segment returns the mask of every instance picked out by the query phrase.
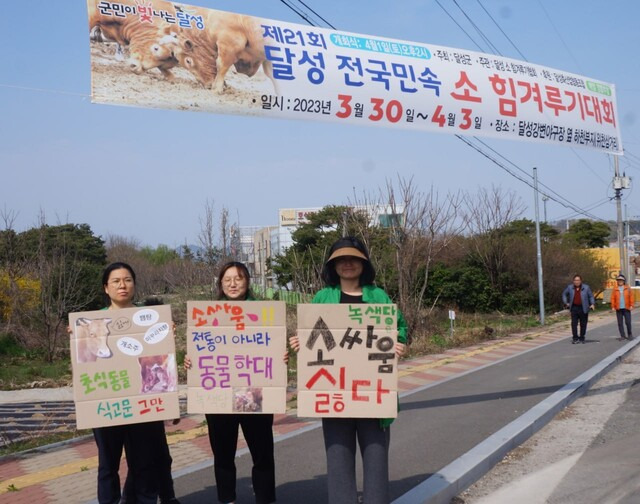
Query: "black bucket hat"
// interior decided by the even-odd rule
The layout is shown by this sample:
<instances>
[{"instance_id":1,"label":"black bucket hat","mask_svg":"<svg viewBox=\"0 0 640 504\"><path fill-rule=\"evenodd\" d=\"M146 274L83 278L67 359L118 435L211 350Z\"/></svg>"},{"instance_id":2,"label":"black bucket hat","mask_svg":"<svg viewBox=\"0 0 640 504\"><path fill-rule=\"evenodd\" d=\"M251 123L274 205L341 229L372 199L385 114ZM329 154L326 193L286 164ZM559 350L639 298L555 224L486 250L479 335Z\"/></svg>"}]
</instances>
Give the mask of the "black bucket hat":
<instances>
[{"instance_id":1,"label":"black bucket hat","mask_svg":"<svg viewBox=\"0 0 640 504\"><path fill-rule=\"evenodd\" d=\"M334 286L339 285L340 280L335 270L335 260L340 257L354 257L362 261L363 265L363 271L360 277L360 285L370 285L374 283L376 273L370 260L368 251L366 247L358 238L352 237L343 237L336 241L329 250L329 256L322 269L322 278L325 283L330 286Z\"/></svg>"}]
</instances>

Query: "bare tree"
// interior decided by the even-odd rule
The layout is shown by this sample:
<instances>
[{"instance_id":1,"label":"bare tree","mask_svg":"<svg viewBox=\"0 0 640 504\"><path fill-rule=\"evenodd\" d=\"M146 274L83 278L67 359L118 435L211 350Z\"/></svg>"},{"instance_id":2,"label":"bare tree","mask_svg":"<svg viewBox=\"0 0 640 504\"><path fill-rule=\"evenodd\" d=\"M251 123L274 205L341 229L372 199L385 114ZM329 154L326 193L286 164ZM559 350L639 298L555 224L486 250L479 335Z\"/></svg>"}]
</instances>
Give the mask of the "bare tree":
<instances>
[{"instance_id":1,"label":"bare tree","mask_svg":"<svg viewBox=\"0 0 640 504\"><path fill-rule=\"evenodd\" d=\"M377 196L364 192L359 197L354 194L350 224L369 249L372 261L377 271L385 273L377 277L383 288L397 293L397 302L405 315L411 329L415 328L422 318L422 311L433 261L466 226L460 211L463 197L459 192L442 197L432 186L427 193L420 191L413 179L398 177L397 182L388 180ZM385 240L375 240L381 228L386 228Z\"/></svg>"},{"instance_id":2,"label":"bare tree","mask_svg":"<svg viewBox=\"0 0 640 504\"><path fill-rule=\"evenodd\" d=\"M465 194L466 213L465 217L468 223L473 250L483 265L488 275L493 288L498 288L500 274L505 270L505 262L508 251L508 238L501 230L505 225L521 216L524 209L524 205L518 196L512 191L504 191L499 187L492 186L491 189L481 188L473 195Z\"/></svg>"},{"instance_id":3,"label":"bare tree","mask_svg":"<svg viewBox=\"0 0 640 504\"><path fill-rule=\"evenodd\" d=\"M421 314L433 261L465 227L465 223L461 216L462 195L458 193L449 193L442 198L432 185L427 193L421 192L412 178L398 177L397 187L388 179L384 195L391 215L398 217L390 219L391 233L391 240L394 250L398 275L397 284L399 303L405 312L411 329L415 328L422 318Z\"/></svg>"},{"instance_id":4,"label":"bare tree","mask_svg":"<svg viewBox=\"0 0 640 504\"><path fill-rule=\"evenodd\" d=\"M44 348L49 362L53 361L59 346L60 338L66 334L65 327L68 313L84 310L93 300L93 295L88 295L82 288L80 275L81 270L77 256L69 250L65 236L61 236L59 240L53 245L47 243L47 227L44 214L41 210L39 218L39 237L38 248L35 266L35 273L40 283L40 299L38 320L34 321L36 326L41 325L41 344Z\"/></svg>"},{"instance_id":5,"label":"bare tree","mask_svg":"<svg viewBox=\"0 0 640 504\"><path fill-rule=\"evenodd\" d=\"M214 218L214 211L213 202L207 199L204 208L204 215L199 218L200 224L199 242L203 250L202 255L202 260L204 267L206 277L205 282L209 287L208 288L211 298L215 296L216 289L215 280L215 275L218 258L218 251L215 245Z\"/></svg>"},{"instance_id":6,"label":"bare tree","mask_svg":"<svg viewBox=\"0 0 640 504\"><path fill-rule=\"evenodd\" d=\"M221 254L223 258L227 258L229 255L230 235L229 216L229 212L227 208L223 207L220 213L220 232Z\"/></svg>"}]
</instances>

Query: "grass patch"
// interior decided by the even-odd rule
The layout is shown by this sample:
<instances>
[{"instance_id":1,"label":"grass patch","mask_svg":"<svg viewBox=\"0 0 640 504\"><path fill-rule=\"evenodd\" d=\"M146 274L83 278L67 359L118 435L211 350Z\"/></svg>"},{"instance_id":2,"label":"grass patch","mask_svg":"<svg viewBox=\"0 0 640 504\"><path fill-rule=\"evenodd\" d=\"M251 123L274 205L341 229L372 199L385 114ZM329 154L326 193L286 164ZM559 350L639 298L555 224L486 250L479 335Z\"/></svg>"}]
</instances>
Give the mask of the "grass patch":
<instances>
[{"instance_id":1,"label":"grass patch","mask_svg":"<svg viewBox=\"0 0 640 504\"><path fill-rule=\"evenodd\" d=\"M14 390L24 388L30 388L34 386L49 388L69 385L72 381L71 366L68 359L62 359L49 363L41 356L37 354L14 356L0 355L0 390Z\"/></svg>"},{"instance_id":2,"label":"grass patch","mask_svg":"<svg viewBox=\"0 0 640 504\"><path fill-rule=\"evenodd\" d=\"M416 357L429 354L440 353L447 349L465 347L510 336L516 333L526 331L539 326L539 320L535 314L509 315L501 313L479 314L466 314L462 312L457 312L453 335L450 332L450 323L447 312L435 310L429 317L424 319L424 323L412 333L412 341L407 348L406 357ZM560 322L566 322L566 316L558 315L547 315L545 327ZM523 339L533 339L530 335Z\"/></svg>"}]
</instances>

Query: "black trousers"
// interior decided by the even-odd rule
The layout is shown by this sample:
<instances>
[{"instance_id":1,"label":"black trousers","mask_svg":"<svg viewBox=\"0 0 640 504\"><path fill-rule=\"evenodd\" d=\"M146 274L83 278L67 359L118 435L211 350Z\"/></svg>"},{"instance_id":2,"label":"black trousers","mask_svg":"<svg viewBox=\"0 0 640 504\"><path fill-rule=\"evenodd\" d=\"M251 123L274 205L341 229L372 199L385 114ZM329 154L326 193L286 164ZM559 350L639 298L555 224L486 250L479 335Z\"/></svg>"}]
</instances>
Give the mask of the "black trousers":
<instances>
[{"instance_id":1,"label":"black trousers","mask_svg":"<svg viewBox=\"0 0 640 504\"><path fill-rule=\"evenodd\" d=\"M155 453L154 458L157 465L157 471L155 474L159 497L161 501L167 501L175 497L174 484L171 473L172 459L168 445L165 431L164 422L159 422L160 426L152 430L149 434L153 439L150 444L149 449L153 449ZM133 472L129 471L126 478L123 491L123 497L119 504L137 504L135 478Z\"/></svg>"},{"instance_id":2,"label":"black trousers","mask_svg":"<svg viewBox=\"0 0 640 504\"><path fill-rule=\"evenodd\" d=\"M632 337L631 314L630 310L626 309L620 309L616 311L617 320L620 336L625 339L625 332L624 325L626 325L628 337L630 338Z\"/></svg>"},{"instance_id":3,"label":"black trousers","mask_svg":"<svg viewBox=\"0 0 640 504\"><path fill-rule=\"evenodd\" d=\"M214 458L214 469L218 496L218 500L224 504L236 501L236 475L235 456L238 438L238 430L240 425L251 454L253 463L252 474L252 483L257 504L268 504L276 501L275 490L275 469L273 431L273 414L206 414L210 442Z\"/></svg>"},{"instance_id":4,"label":"black trousers","mask_svg":"<svg viewBox=\"0 0 640 504\"><path fill-rule=\"evenodd\" d=\"M584 340L585 338L588 321L588 313L584 313L582 306L572 305L570 310L571 316L571 321L572 335L574 340ZM578 335L578 322L580 326L580 331Z\"/></svg>"},{"instance_id":5,"label":"black trousers","mask_svg":"<svg viewBox=\"0 0 640 504\"><path fill-rule=\"evenodd\" d=\"M158 487L156 477L158 470L154 443L161 428L164 433L164 422L149 422L144 423L93 429L94 436L98 449L98 503L103 504L118 504L121 496L119 470L123 447L126 453L128 472L133 476L134 482L133 493L138 504L156 504L158 496Z\"/></svg>"}]
</instances>

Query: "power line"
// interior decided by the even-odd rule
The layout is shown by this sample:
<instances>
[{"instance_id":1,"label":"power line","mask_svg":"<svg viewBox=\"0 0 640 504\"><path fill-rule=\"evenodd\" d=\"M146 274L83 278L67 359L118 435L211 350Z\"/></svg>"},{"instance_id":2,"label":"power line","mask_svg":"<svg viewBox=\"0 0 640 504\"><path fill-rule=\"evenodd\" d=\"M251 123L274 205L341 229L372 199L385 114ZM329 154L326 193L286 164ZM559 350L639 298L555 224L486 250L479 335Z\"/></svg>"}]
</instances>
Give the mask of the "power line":
<instances>
[{"instance_id":1,"label":"power line","mask_svg":"<svg viewBox=\"0 0 640 504\"><path fill-rule=\"evenodd\" d=\"M539 185L548 190L550 194L539 192L553 201L564 207L572 210L577 213L584 215L594 220L603 220L593 215L588 213L546 185L539 182ZM515 173L488 154L476 145L459 135L454 135L460 140L487 158L517 179L534 189L533 183L525 178L523 178ZM517 165L476 137L472 137L476 140L495 153L514 167L530 179L531 175ZM475 44L473 39L457 22L440 3L439 0L435 1L441 8ZM282 0L279 0L290 8L310 24L315 25L305 16L300 13Z\"/></svg>"},{"instance_id":2,"label":"power line","mask_svg":"<svg viewBox=\"0 0 640 504\"><path fill-rule=\"evenodd\" d=\"M504 36L508 39L511 44L524 60L528 62L528 60L521 51L518 47L504 31L499 24L484 6L481 1L482 0L477 0L478 3L498 28ZM608 185L608 183L580 156L573 147L569 147L573 153L587 168L592 173L604 184ZM545 9L545 14L549 15L548 14Z\"/></svg>"},{"instance_id":3,"label":"power line","mask_svg":"<svg viewBox=\"0 0 640 504\"><path fill-rule=\"evenodd\" d=\"M483 141L477 137L473 137L475 140L483 145L512 166L517 169L526 176L530 178L532 177L531 175L515 163L507 158ZM568 199L561 195L545 184L539 181L538 184L554 194L558 197L577 207L577 205L571 203Z\"/></svg>"},{"instance_id":4,"label":"power line","mask_svg":"<svg viewBox=\"0 0 640 504\"><path fill-rule=\"evenodd\" d=\"M580 71L582 73L583 73L582 69L580 65L570 49L566 43L560 32L557 28L548 12L540 0L537 1L543 11L548 20L550 24L554 30L570 56Z\"/></svg>"},{"instance_id":5,"label":"power line","mask_svg":"<svg viewBox=\"0 0 640 504\"><path fill-rule=\"evenodd\" d=\"M596 176L600 181L606 185L608 185L608 183L577 153L573 147L570 148L572 152L587 168L590 172ZM491 15L484 7L480 1L481 0L477 0L480 5L485 11L489 17L493 20L500 30L509 40L514 47L526 61L528 61L514 42L510 39ZM452 0L470 21L475 26L472 20L470 20L466 13L460 6L456 0ZM485 35L485 38L490 45L495 48L495 46ZM498 155L502 157L498 152L493 149L490 149ZM540 182L540 185L548 188L545 184ZM530 175L527 173L528 177Z\"/></svg>"},{"instance_id":6,"label":"power line","mask_svg":"<svg viewBox=\"0 0 640 504\"><path fill-rule=\"evenodd\" d=\"M484 33L475 23L466 12L459 4L457 0L452 0L453 2L463 14L468 21L469 21L476 31L484 41L488 44L490 48L492 48L494 52L502 56L502 55L495 45L492 43Z\"/></svg>"},{"instance_id":7,"label":"power line","mask_svg":"<svg viewBox=\"0 0 640 504\"><path fill-rule=\"evenodd\" d=\"M608 186L608 182L603 179L576 151L573 147L569 147L574 154L591 172L595 176L603 183Z\"/></svg>"},{"instance_id":8,"label":"power line","mask_svg":"<svg viewBox=\"0 0 640 504\"><path fill-rule=\"evenodd\" d=\"M577 213L584 215L590 219L604 221L596 216L588 213L554 191L547 186L543 185L549 192L538 191L544 196L566 208L570 209ZM462 136L456 134L455 136L469 146L481 154L508 173L515 178L526 184L533 189L534 185L532 181L526 179L514 172L477 146ZM520 167L519 171L523 171ZM555 193L555 197L551 195Z\"/></svg>"},{"instance_id":9,"label":"power line","mask_svg":"<svg viewBox=\"0 0 640 504\"><path fill-rule=\"evenodd\" d=\"M31 91L48 93L66 95L75 96L79 96L84 98L91 97L91 95L80 93L51 89L31 87L17 85L5 84L0 83L0 87L12 89L25 90Z\"/></svg>"},{"instance_id":10,"label":"power line","mask_svg":"<svg viewBox=\"0 0 640 504\"><path fill-rule=\"evenodd\" d=\"M610 203L613 197L607 197L606 199L600 200L589 205L585 209L589 211L593 210L607 203ZM570 212L572 213L561 215L553 220L566 220L571 219L579 215L581 215L574 212Z\"/></svg>"},{"instance_id":11,"label":"power line","mask_svg":"<svg viewBox=\"0 0 640 504\"><path fill-rule=\"evenodd\" d=\"M457 21L445 8L440 2L439 0L435 0L437 4L447 15L465 34L472 42L481 52L488 52L478 44L471 36Z\"/></svg>"},{"instance_id":12,"label":"power line","mask_svg":"<svg viewBox=\"0 0 640 504\"><path fill-rule=\"evenodd\" d=\"M528 62L527 58L523 54L508 35L505 32L500 25L483 5L480 0L477 0L478 3L484 11L493 22L498 28L505 37L511 44L524 60Z\"/></svg>"},{"instance_id":13,"label":"power line","mask_svg":"<svg viewBox=\"0 0 640 504\"><path fill-rule=\"evenodd\" d=\"M305 14L286 1L284 0L280 0L281 2L303 19L313 26L317 26L317 24L316 24L309 19Z\"/></svg>"},{"instance_id":14,"label":"power line","mask_svg":"<svg viewBox=\"0 0 640 504\"><path fill-rule=\"evenodd\" d=\"M625 148L624 151L624 155L626 156L630 156L631 158L636 160L636 162L640 163L640 157L637 156L630 152L628 148Z\"/></svg>"},{"instance_id":15,"label":"power line","mask_svg":"<svg viewBox=\"0 0 640 504\"><path fill-rule=\"evenodd\" d=\"M335 30L336 28L332 24L319 14L312 8L303 1L302 0L298 0L299 4L300 3L313 13L316 16L329 26Z\"/></svg>"}]
</instances>

